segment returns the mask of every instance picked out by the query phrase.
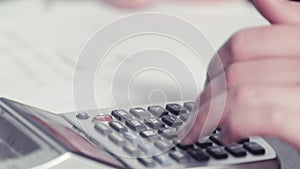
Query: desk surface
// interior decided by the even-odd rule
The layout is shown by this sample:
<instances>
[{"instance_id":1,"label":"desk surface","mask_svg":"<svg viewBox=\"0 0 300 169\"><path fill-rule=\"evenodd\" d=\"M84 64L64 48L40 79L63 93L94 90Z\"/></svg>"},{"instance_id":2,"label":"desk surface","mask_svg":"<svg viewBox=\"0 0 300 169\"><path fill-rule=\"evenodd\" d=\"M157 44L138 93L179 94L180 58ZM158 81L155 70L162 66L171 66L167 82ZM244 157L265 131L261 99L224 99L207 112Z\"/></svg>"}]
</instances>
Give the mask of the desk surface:
<instances>
[{"instance_id":1,"label":"desk surface","mask_svg":"<svg viewBox=\"0 0 300 169\"><path fill-rule=\"evenodd\" d=\"M0 88L2 96L23 102L55 112L68 112L74 110L73 101L72 84L74 68L79 54L84 44L98 29L114 20L123 16L140 12L160 12L173 15L184 19L192 24L205 34L216 50L235 32L243 28L257 26L266 25L266 22L254 8L251 4L246 1L240 0L223 0L217 3L189 3L166 1L142 9L132 10L116 8L105 3L104 0L81 0L76 1L68 0L57 1L53 0L28 0L26 1L0 1L0 18L1 22L0 29L0 56L7 56L1 58L0 67L0 71L5 73L0 74L1 83ZM112 105L111 95L106 91L101 91L101 96L97 97L100 107L108 107ZM15 84L21 81L23 83L16 88ZM124 56L124 51L120 51L119 54Z\"/></svg>"}]
</instances>

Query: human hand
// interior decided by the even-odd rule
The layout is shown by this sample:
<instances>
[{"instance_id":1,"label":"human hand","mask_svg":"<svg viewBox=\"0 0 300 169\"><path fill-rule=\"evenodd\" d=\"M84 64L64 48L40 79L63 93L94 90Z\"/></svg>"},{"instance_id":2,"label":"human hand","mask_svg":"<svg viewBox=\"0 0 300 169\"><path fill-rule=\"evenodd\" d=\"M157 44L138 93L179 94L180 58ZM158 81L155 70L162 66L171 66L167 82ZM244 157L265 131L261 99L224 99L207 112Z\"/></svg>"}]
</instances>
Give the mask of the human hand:
<instances>
[{"instance_id":1,"label":"human hand","mask_svg":"<svg viewBox=\"0 0 300 169\"><path fill-rule=\"evenodd\" d=\"M295 146L300 149L300 135L295 132L300 130L300 74L300 3L284 0L253 0L254 6L274 25L264 27L242 30L231 37L220 49L217 54L212 60L208 68L209 77L204 91L200 96L200 101L196 104L199 106L196 120L194 125L187 135L182 141L188 145L198 140L202 136L200 132L204 126L210 108L220 104L223 100L225 104L224 112L209 112L212 113L221 113L220 123L218 124L223 127L221 134L225 143L238 140L244 137L256 135L277 137ZM225 86L220 85L212 91L212 83L217 83L225 79ZM204 134L213 129L209 129L201 133ZM225 100L219 99L226 94ZM222 62L222 66L218 66L218 61Z\"/></svg>"}]
</instances>

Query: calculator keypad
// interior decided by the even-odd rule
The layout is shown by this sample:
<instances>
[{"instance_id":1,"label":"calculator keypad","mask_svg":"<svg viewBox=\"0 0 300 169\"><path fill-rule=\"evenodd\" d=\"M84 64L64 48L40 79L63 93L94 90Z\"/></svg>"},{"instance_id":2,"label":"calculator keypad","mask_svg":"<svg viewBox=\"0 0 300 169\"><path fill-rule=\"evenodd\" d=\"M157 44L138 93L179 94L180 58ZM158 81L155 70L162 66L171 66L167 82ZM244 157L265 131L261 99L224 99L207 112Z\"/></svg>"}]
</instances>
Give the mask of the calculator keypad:
<instances>
[{"instance_id":1,"label":"calculator keypad","mask_svg":"<svg viewBox=\"0 0 300 169\"><path fill-rule=\"evenodd\" d=\"M236 143L224 146L220 138L220 129L216 129L212 134L203 141L203 140L190 145L181 144L177 134L178 127L182 126L189 118L193 109L194 103L192 102L187 102L182 105L175 103L168 104L164 107L157 105L152 105L146 108L138 107L130 108L128 111L124 109L113 110L109 113L105 114L97 114L93 117L87 113L78 113L76 117L82 121L87 121L88 118L94 123L93 127L97 134L105 137L115 145L121 148L122 151L131 157L136 157L136 161L146 167L168 166L172 166L172 164L184 164L192 162L199 162L201 163L213 160L218 161L223 161L229 158L246 158L250 155L255 156L263 156L266 152L264 147L248 138L243 139Z\"/></svg>"}]
</instances>

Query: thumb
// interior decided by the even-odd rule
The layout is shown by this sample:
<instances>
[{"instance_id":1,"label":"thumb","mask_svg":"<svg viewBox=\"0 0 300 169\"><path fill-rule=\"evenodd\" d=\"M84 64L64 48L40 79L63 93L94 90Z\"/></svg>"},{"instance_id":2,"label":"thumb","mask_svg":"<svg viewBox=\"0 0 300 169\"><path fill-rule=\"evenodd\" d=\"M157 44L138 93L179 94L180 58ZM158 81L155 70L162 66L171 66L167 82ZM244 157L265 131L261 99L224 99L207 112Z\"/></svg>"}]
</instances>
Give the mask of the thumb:
<instances>
[{"instance_id":1,"label":"thumb","mask_svg":"<svg viewBox=\"0 0 300 169\"><path fill-rule=\"evenodd\" d=\"M295 1L299 1L297 0L292 1L288 0L252 0L254 4L260 13L273 24L281 24L296 25L300 25L300 3Z\"/></svg>"}]
</instances>

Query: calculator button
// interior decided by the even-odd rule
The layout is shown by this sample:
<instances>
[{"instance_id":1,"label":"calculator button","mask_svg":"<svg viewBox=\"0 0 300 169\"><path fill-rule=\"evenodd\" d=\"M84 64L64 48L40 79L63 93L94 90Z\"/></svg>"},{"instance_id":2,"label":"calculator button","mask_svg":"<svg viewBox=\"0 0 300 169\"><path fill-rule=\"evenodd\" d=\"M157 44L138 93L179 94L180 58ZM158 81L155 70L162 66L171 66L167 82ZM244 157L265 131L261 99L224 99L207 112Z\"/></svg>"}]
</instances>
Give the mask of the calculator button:
<instances>
[{"instance_id":1,"label":"calculator button","mask_svg":"<svg viewBox=\"0 0 300 169\"><path fill-rule=\"evenodd\" d=\"M137 148L137 147L131 144L126 144L128 145L124 145L123 148L127 153L135 157L139 156L140 152Z\"/></svg>"},{"instance_id":2,"label":"calculator button","mask_svg":"<svg viewBox=\"0 0 300 169\"><path fill-rule=\"evenodd\" d=\"M107 135L112 132L112 129L110 128L105 124L101 123L98 123L94 125L94 127L96 130L97 131L104 135Z\"/></svg>"},{"instance_id":3,"label":"calculator button","mask_svg":"<svg viewBox=\"0 0 300 169\"><path fill-rule=\"evenodd\" d=\"M97 115L93 118L94 123L95 122L111 122L112 120L112 116L110 115L103 115L99 114Z\"/></svg>"},{"instance_id":4,"label":"calculator button","mask_svg":"<svg viewBox=\"0 0 300 169\"><path fill-rule=\"evenodd\" d=\"M216 128L213 132L213 134L220 134L220 133Z\"/></svg>"},{"instance_id":5,"label":"calculator button","mask_svg":"<svg viewBox=\"0 0 300 169\"><path fill-rule=\"evenodd\" d=\"M131 114L140 119L143 119L151 117L150 116L150 115L145 109L138 107L136 108L131 108L130 111Z\"/></svg>"},{"instance_id":6,"label":"calculator button","mask_svg":"<svg viewBox=\"0 0 300 169\"><path fill-rule=\"evenodd\" d=\"M124 121L122 122L132 119L132 117L129 113L122 109L119 110L113 110L111 114L113 115L111 116L113 116L120 121Z\"/></svg>"},{"instance_id":7,"label":"calculator button","mask_svg":"<svg viewBox=\"0 0 300 169\"><path fill-rule=\"evenodd\" d=\"M179 149L186 150L194 148L194 145L192 144L186 145L182 143L179 143L176 145Z\"/></svg>"},{"instance_id":8,"label":"calculator button","mask_svg":"<svg viewBox=\"0 0 300 169\"><path fill-rule=\"evenodd\" d=\"M176 138L177 138L177 132L175 128L160 128L158 131L161 135L167 139L171 139L169 140Z\"/></svg>"},{"instance_id":9,"label":"calculator button","mask_svg":"<svg viewBox=\"0 0 300 169\"><path fill-rule=\"evenodd\" d=\"M251 153L255 155L260 155L265 154L265 149L261 146L258 144L254 142L247 142L246 144L245 142L243 147Z\"/></svg>"},{"instance_id":10,"label":"calculator button","mask_svg":"<svg viewBox=\"0 0 300 169\"><path fill-rule=\"evenodd\" d=\"M194 102L185 102L183 106L184 106L184 109L185 107L188 111L192 112L192 111L194 107Z\"/></svg>"},{"instance_id":11,"label":"calculator button","mask_svg":"<svg viewBox=\"0 0 300 169\"><path fill-rule=\"evenodd\" d=\"M160 106L149 106L148 109L148 111L152 114L157 117L162 117L160 116L168 115L168 111L162 107Z\"/></svg>"},{"instance_id":12,"label":"calculator button","mask_svg":"<svg viewBox=\"0 0 300 169\"><path fill-rule=\"evenodd\" d=\"M187 155L179 151L171 151L169 154L169 156L179 163L184 163L189 161L189 159Z\"/></svg>"},{"instance_id":13,"label":"calculator button","mask_svg":"<svg viewBox=\"0 0 300 169\"><path fill-rule=\"evenodd\" d=\"M123 136L128 140L135 144L141 144L143 140L141 137L139 137L133 133L128 132L124 132L126 133L123 133Z\"/></svg>"},{"instance_id":14,"label":"calculator button","mask_svg":"<svg viewBox=\"0 0 300 169\"><path fill-rule=\"evenodd\" d=\"M190 149L187 151L189 155L193 158L198 161L203 161L201 162L206 161L210 160L209 159L209 156L201 149Z\"/></svg>"},{"instance_id":15,"label":"calculator button","mask_svg":"<svg viewBox=\"0 0 300 169\"><path fill-rule=\"evenodd\" d=\"M171 113L175 115L179 115L182 114L187 113L186 109L185 109L178 104L167 104L166 107L167 110L171 112Z\"/></svg>"},{"instance_id":16,"label":"calculator button","mask_svg":"<svg viewBox=\"0 0 300 169\"><path fill-rule=\"evenodd\" d=\"M151 158L138 158L138 161L144 165L144 166L149 167L154 167L155 165L154 160Z\"/></svg>"},{"instance_id":17,"label":"calculator button","mask_svg":"<svg viewBox=\"0 0 300 169\"><path fill-rule=\"evenodd\" d=\"M207 139L206 141L200 142L200 141L196 143L197 146L201 148L206 148L212 146L213 146L213 142L211 140Z\"/></svg>"},{"instance_id":18,"label":"calculator button","mask_svg":"<svg viewBox=\"0 0 300 169\"><path fill-rule=\"evenodd\" d=\"M108 138L113 142L118 145L125 145L126 144L126 140L122 137L116 133L113 133L109 135Z\"/></svg>"},{"instance_id":19,"label":"calculator button","mask_svg":"<svg viewBox=\"0 0 300 169\"><path fill-rule=\"evenodd\" d=\"M141 142L143 143L139 143L138 146L141 150L147 154L147 155L152 156L157 153L156 149L151 145L150 144L146 142Z\"/></svg>"},{"instance_id":20,"label":"calculator button","mask_svg":"<svg viewBox=\"0 0 300 169\"><path fill-rule=\"evenodd\" d=\"M159 128L164 127L164 123L161 121L157 119L153 118L148 118L144 120L144 123L148 126L153 129L158 129Z\"/></svg>"},{"instance_id":21,"label":"calculator button","mask_svg":"<svg viewBox=\"0 0 300 169\"><path fill-rule=\"evenodd\" d=\"M159 140L155 142L154 145L159 149L162 151L166 151L171 149L173 146L172 144L167 141L163 140Z\"/></svg>"},{"instance_id":22,"label":"calculator button","mask_svg":"<svg viewBox=\"0 0 300 169\"><path fill-rule=\"evenodd\" d=\"M236 157L242 157L246 156L247 153L246 152L242 147L240 144L233 143L233 144L226 146L225 149L226 150L231 154Z\"/></svg>"},{"instance_id":23,"label":"calculator button","mask_svg":"<svg viewBox=\"0 0 300 169\"><path fill-rule=\"evenodd\" d=\"M209 147L208 146L207 151L210 155L216 159L225 159L229 156L228 155L225 150L221 147Z\"/></svg>"},{"instance_id":24,"label":"calculator button","mask_svg":"<svg viewBox=\"0 0 300 169\"><path fill-rule=\"evenodd\" d=\"M185 114L181 114L180 117L181 120L186 121L187 121L190 115L191 114L186 113Z\"/></svg>"},{"instance_id":25,"label":"calculator button","mask_svg":"<svg viewBox=\"0 0 300 169\"><path fill-rule=\"evenodd\" d=\"M158 136L158 134L156 130L144 130L146 131L141 131L140 134L143 138L151 138L149 139L154 138L157 136Z\"/></svg>"},{"instance_id":26,"label":"calculator button","mask_svg":"<svg viewBox=\"0 0 300 169\"><path fill-rule=\"evenodd\" d=\"M244 138L238 141L239 144L243 144L247 142L250 142L250 138Z\"/></svg>"},{"instance_id":27,"label":"calculator button","mask_svg":"<svg viewBox=\"0 0 300 169\"><path fill-rule=\"evenodd\" d=\"M133 130L138 132L141 131L145 130L146 128L146 126L144 124L137 120L129 120L125 122L126 125Z\"/></svg>"},{"instance_id":28,"label":"calculator button","mask_svg":"<svg viewBox=\"0 0 300 169\"><path fill-rule=\"evenodd\" d=\"M117 121L113 121L109 123L112 128L118 132L121 133L127 132L128 130L123 124Z\"/></svg>"},{"instance_id":29,"label":"calculator button","mask_svg":"<svg viewBox=\"0 0 300 169\"><path fill-rule=\"evenodd\" d=\"M171 115L167 115L162 117L162 121L168 125L168 126L177 127L183 124L183 121L179 119L176 118L178 117Z\"/></svg>"},{"instance_id":30,"label":"calculator button","mask_svg":"<svg viewBox=\"0 0 300 169\"><path fill-rule=\"evenodd\" d=\"M164 166L168 166L172 164L172 163L169 157L165 155L161 155L157 156L152 157L160 164Z\"/></svg>"},{"instance_id":31,"label":"calculator button","mask_svg":"<svg viewBox=\"0 0 300 169\"><path fill-rule=\"evenodd\" d=\"M221 140L220 139L220 135L216 134L213 134L209 137L210 139L211 140L216 144L220 146L224 145L223 144Z\"/></svg>"},{"instance_id":32,"label":"calculator button","mask_svg":"<svg viewBox=\"0 0 300 169\"><path fill-rule=\"evenodd\" d=\"M83 120L89 119L90 116L86 113L84 112L79 112L76 116L76 118Z\"/></svg>"}]
</instances>

